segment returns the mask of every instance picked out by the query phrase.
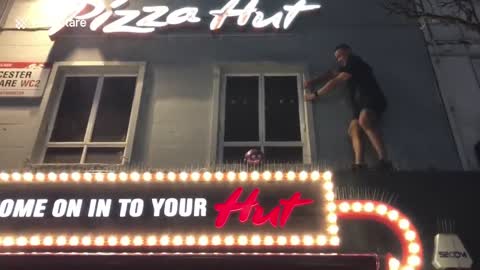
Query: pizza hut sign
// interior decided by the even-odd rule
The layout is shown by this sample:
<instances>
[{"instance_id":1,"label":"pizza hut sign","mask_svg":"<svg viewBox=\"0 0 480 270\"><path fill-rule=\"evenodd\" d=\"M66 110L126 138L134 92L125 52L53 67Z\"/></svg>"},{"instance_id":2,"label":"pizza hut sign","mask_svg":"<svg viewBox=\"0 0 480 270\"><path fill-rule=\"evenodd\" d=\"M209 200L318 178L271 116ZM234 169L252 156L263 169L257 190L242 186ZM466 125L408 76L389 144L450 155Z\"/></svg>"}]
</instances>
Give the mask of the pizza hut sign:
<instances>
[{"instance_id":1,"label":"pizza hut sign","mask_svg":"<svg viewBox=\"0 0 480 270\"><path fill-rule=\"evenodd\" d=\"M202 19L199 15L199 8L194 6L184 7L172 10L167 6L145 6L140 9L127 9L128 0L113 0L109 6L104 4L104 1L96 0L84 0L79 4L67 15L49 29L49 35L53 37L62 30L66 28L86 28L92 31L101 31L104 33L127 33L146 34L170 26L192 25L200 23ZM210 30L214 31L222 29L226 21L230 19L236 19L237 25L241 27L245 26L250 23L253 28L261 29L268 27L272 27L276 29L288 29L296 18L303 12L319 9L322 6L318 4L309 4L306 0L302 0L290 5L284 5L283 9L270 16L265 15L265 13L257 8L260 0L251 0L244 6L240 5L241 0L230 0L222 7L208 12L212 18L210 22Z\"/></svg>"}]
</instances>

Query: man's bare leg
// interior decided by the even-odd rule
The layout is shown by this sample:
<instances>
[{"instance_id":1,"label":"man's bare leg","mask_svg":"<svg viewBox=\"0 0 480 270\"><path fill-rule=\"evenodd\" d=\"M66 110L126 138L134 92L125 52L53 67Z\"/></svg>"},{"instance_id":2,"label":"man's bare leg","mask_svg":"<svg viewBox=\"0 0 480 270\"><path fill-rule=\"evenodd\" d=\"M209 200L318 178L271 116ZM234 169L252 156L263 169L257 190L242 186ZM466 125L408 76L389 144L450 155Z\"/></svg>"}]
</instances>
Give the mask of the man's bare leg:
<instances>
[{"instance_id":1,"label":"man's bare leg","mask_svg":"<svg viewBox=\"0 0 480 270\"><path fill-rule=\"evenodd\" d=\"M387 160L387 155L383 139L376 125L377 118L375 112L365 109L361 111L359 119L359 124L369 139L378 156L379 160Z\"/></svg>"},{"instance_id":2,"label":"man's bare leg","mask_svg":"<svg viewBox=\"0 0 480 270\"><path fill-rule=\"evenodd\" d=\"M351 121L348 132L352 142L353 152L354 150L355 165L363 165L364 161L363 160L363 150L362 135L362 131L358 120L355 119Z\"/></svg>"}]
</instances>

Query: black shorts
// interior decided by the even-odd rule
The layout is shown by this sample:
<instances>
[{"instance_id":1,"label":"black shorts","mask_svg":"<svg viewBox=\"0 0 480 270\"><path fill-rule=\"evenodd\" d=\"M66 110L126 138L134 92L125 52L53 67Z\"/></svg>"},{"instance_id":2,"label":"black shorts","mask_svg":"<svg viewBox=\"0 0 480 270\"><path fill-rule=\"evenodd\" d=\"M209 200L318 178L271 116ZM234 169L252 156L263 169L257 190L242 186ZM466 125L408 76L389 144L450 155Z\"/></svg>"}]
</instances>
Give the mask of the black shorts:
<instances>
[{"instance_id":1,"label":"black shorts","mask_svg":"<svg viewBox=\"0 0 480 270\"><path fill-rule=\"evenodd\" d=\"M380 118L382 114L386 111L387 105L385 98L381 96L377 97L371 96L363 96L355 98L352 102L353 104L353 109L354 119L359 119L360 115L361 112L366 109L370 110L374 112L378 118Z\"/></svg>"}]
</instances>

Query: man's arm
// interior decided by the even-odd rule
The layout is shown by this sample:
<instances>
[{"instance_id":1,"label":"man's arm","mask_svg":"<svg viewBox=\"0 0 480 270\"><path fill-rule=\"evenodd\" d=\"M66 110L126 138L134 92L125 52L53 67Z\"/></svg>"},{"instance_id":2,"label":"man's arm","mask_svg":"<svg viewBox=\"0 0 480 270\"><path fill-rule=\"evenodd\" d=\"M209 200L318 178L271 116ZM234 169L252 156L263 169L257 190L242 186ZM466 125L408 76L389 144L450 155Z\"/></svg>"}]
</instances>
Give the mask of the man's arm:
<instances>
[{"instance_id":1,"label":"man's arm","mask_svg":"<svg viewBox=\"0 0 480 270\"><path fill-rule=\"evenodd\" d=\"M346 72L341 72L332 79L330 80L321 88L312 93L307 93L305 94L305 98L307 101L311 101L323 95L324 95L332 90L341 83L347 81L351 78L352 75Z\"/></svg>"},{"instance_id":2,"label":"man's arm","mask_svg":"<svg viewBox=\"0 0 480 270\"><path fill-rule=\"evenodd\" d=\"M329 70L323 74L314 78L311 80L305 82L304 84L304 88L307 89L311 88L314 84L323 83L328 81L334 78L339 73L333 70Z\"/></svg>"}]
</instances>

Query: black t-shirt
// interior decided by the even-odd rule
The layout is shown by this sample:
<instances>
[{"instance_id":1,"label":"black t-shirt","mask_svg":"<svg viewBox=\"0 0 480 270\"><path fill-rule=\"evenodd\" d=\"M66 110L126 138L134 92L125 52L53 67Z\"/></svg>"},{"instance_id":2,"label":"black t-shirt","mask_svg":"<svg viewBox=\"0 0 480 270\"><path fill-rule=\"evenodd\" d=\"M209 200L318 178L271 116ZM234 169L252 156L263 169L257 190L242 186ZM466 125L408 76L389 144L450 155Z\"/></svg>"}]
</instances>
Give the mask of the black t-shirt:
<instances>
[{"instance_id":1,"label":"black t-shirt","mask_svg":"<svg viewBox=\"0 0 480 270\"><path fill-rule=\"evenodd\" d=\"M359 57L353 54L348 57L346 66L338 68L338 72L344 72L349 73L352 77L348 81L348 88L349 88L351 97L353 102L357 103L365 99L371 99L381 101L385 101L385 98L381 89L374 75L371 67L364 61Z\"/></svg>"}]
</instances>

